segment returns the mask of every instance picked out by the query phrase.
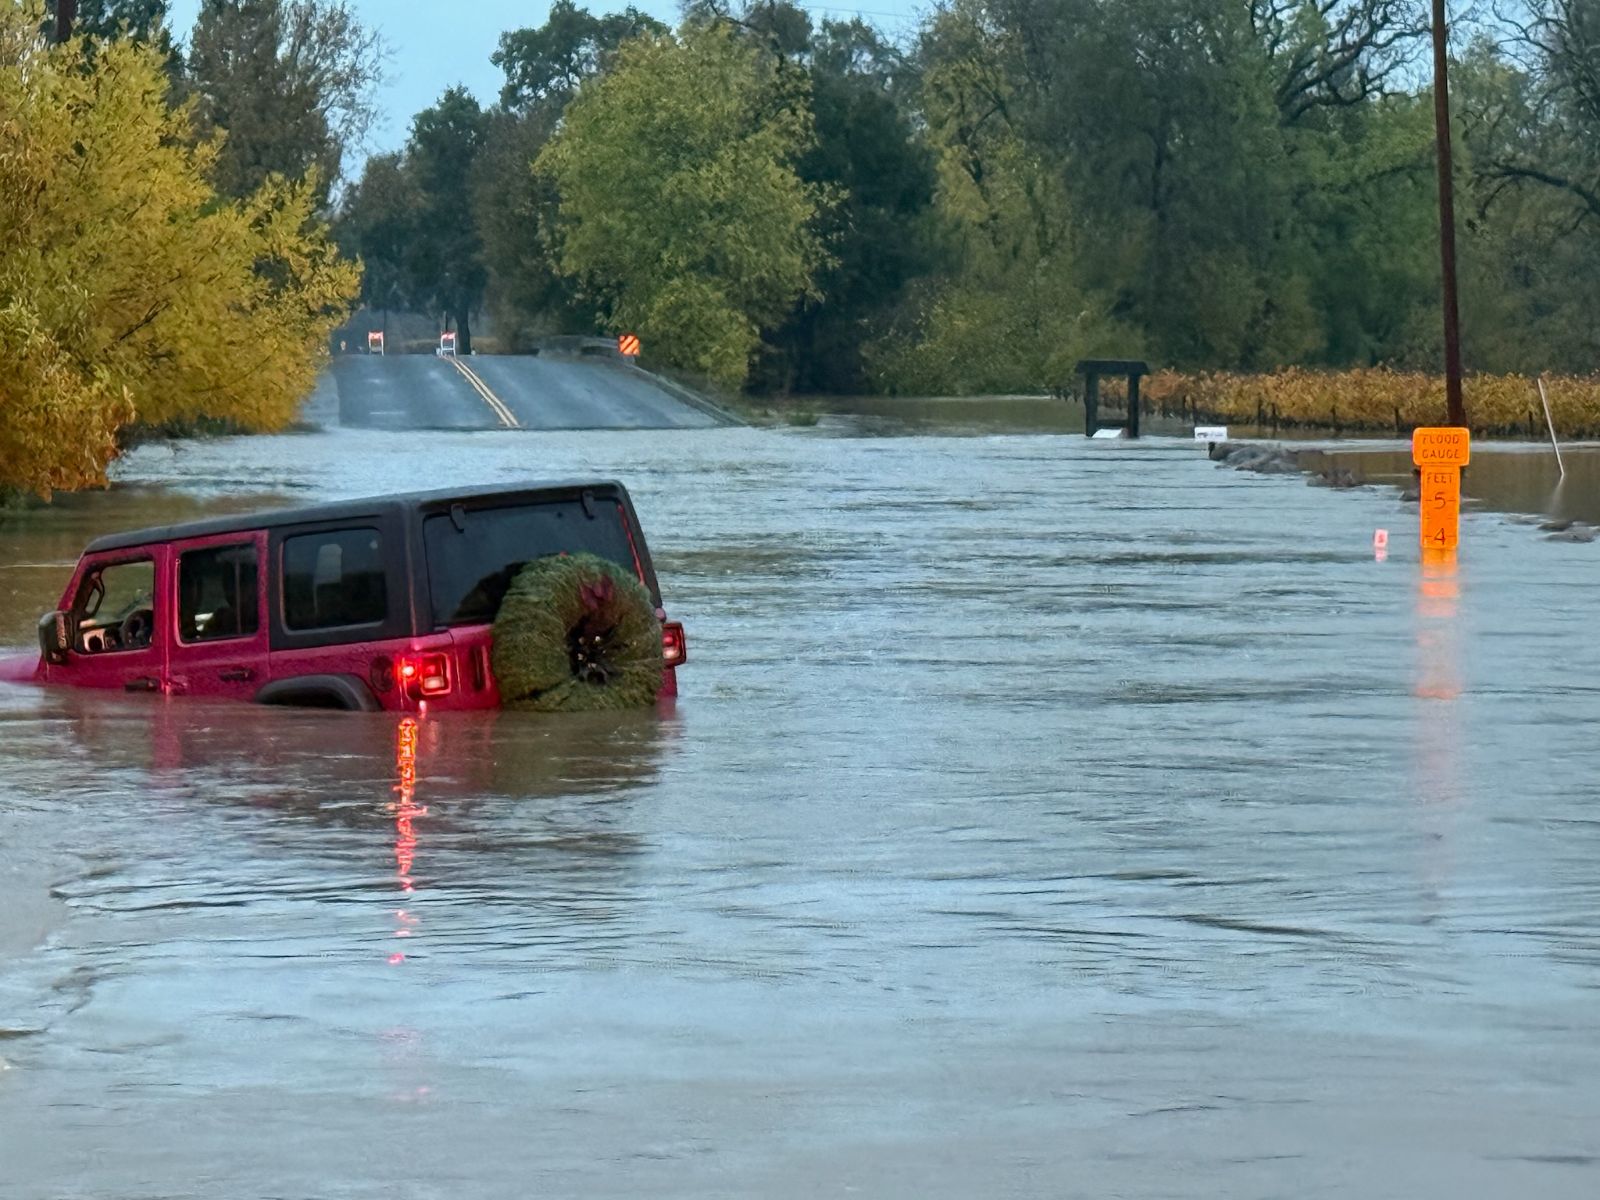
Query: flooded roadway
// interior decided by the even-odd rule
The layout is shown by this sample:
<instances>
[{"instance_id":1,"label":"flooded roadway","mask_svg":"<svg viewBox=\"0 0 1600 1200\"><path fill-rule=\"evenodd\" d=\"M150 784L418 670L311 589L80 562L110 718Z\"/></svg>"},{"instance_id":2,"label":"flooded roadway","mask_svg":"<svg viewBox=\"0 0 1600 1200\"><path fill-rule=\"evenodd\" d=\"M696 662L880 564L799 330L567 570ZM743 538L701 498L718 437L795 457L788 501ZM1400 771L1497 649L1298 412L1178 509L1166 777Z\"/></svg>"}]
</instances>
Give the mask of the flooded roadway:
<instances>
[{"instance_id":1,"label":"flooded roadway","mask_svg":"<svg viewBox=\"0 0 1600 1200\"><path fill-rule=\"evenodd\" d=\"M1600 547L1549 543L1492 514L1467 514L1458 573L1423 575L1410 542L1416 513L1378 489L1346 494L1215 468L1193 444L1050 437L856 437L832 419L805 431L402 435L359 431L140 450L122 465L120 489L0 522L0 641L23 645L88 534L205 511L451 483L599 473L627 481L650 537L669 610L688 624L691 656L676 709L659 717L430 719L413 736L388 719L0 689L0 872L9 906L0 945L0 1197L1051 1196L1592 1196L1600 1186L1600 659L1593 620ZM1374 528L1394 532L1388 561L1374 561Z\"/></svg>"}]
</instances>

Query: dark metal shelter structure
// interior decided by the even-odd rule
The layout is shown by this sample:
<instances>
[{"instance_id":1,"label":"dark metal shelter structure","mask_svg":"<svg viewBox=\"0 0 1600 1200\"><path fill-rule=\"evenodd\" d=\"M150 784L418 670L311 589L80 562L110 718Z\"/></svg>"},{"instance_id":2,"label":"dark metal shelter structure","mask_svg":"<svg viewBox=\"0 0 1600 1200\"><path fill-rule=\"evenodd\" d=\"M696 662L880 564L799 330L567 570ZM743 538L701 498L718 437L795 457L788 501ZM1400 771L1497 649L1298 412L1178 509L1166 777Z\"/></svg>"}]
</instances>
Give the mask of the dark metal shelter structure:
<instances>
[{"instance_id":1,"label":"dark metal shelter structure","mask_svg":"<svg viewBox=\"0 0 1600 1200\"><path fill-rule=\"evenodd\" d=\"M1098 430L1106 428L1125 428L1129 438L1139 438L1139 380L1150 372L1147 363L1139 360L1086 359L1078 362L1075 371L1085 377L1084 399L1086 424L1085 428L1086 436L1093 437ZM1121 376L1127 379L1127 396L1126 415L1122 419L1101 421L1099 417L1099 388L1101 376Z\"/></svg>"}]
</instances>

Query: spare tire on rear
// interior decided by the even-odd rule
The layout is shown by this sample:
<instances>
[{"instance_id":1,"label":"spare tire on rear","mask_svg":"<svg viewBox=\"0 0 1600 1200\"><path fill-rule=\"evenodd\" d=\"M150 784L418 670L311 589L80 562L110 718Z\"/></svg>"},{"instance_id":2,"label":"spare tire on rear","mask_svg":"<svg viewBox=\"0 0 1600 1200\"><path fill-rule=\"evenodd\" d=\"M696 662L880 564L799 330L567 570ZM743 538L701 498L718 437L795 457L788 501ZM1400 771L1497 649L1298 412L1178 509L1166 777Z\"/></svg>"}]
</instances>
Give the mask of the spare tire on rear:
<instances>
[{"instance_id":1,"label":"spare tire on rear","mask_svg":"<svg viewBox=\"0 0 1600 1200\"><path fill-rule=\"evenodd\" d=\"M662 632L651 598L636 578L612 562L587 553L540 558L524 566L508 587L494 621L491 662L504 708L546 712L611 710L651 706L657 698L664 670Z\"/></svg>"}]
</instances>

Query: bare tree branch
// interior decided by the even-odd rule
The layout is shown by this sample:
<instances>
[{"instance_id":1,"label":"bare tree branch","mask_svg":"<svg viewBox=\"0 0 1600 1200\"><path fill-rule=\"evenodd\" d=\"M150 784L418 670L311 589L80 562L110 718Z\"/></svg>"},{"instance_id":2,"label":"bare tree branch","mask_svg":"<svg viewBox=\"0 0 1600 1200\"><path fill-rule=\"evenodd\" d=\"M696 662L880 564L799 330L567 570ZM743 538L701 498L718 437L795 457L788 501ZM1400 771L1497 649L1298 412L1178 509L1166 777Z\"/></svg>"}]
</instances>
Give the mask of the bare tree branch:
<instances>
[{"instance_id":1,"label":"bare tree branch","mask_svg":"<svg viewBox=\"0 0 1600 1200\"><path fill-rule=\"evenodd\" d=\"M1468 136L1479 145L1478 177L1490 185L1479 210L1483 212L1511 186L1529 181L1559 191L1577 201L1577 222L1600 220L1600 5L1591 0L1520 0L1496 5L1495 16L1499 35L1495 48L1522 87L1515 103L1485 112L1467 112Z\"/></svg>"},{"instance_id":2,"label":"bare tree branch","mask_svg":"<svg viewBox=\"0 0 1600 1200\"><path fill-rule=\"evenodd\" d=\"M1348 107L1391 92L1390 81L1407 66L1431 30L1427 11L1415 0L1250 0L1250 24L1260 44L1279 70L1275 98L1284 124L1294 124L1319 108Z\"/></svg>"}]
</instances>

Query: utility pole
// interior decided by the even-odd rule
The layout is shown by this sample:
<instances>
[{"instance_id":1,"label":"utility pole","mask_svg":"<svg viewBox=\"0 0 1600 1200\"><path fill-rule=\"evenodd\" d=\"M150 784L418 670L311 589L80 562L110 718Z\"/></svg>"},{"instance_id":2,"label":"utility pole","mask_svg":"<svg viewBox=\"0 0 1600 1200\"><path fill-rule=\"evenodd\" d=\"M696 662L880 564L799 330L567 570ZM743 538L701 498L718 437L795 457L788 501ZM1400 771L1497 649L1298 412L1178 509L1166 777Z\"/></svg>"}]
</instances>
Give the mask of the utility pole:
<instances>
[{"instance_id":1,"label":"utility pole","mask_svg":"<svg viewBox=\"0 0 1600 1200\"><path fill-rule=\"evenodd\" d=\"M77 9L77 0L57 0L56 11L55 39L57 43L63 43L71 37Z\"/></svg>"},{"instance_id":2,"label":"utility pole","mask_svg":"<svg viewBox=\"0 0 1600 1200\"><path fill-rule=\"evenodd\" d=\"M1462 373L1457 282L1451 129L1448 89L1447 27L1444 0L1433 0L1434 93L1436 126L1443 312L1447 387L1447 425L1466 426L1462 392Z\"/></svg>"}]
</instances>

